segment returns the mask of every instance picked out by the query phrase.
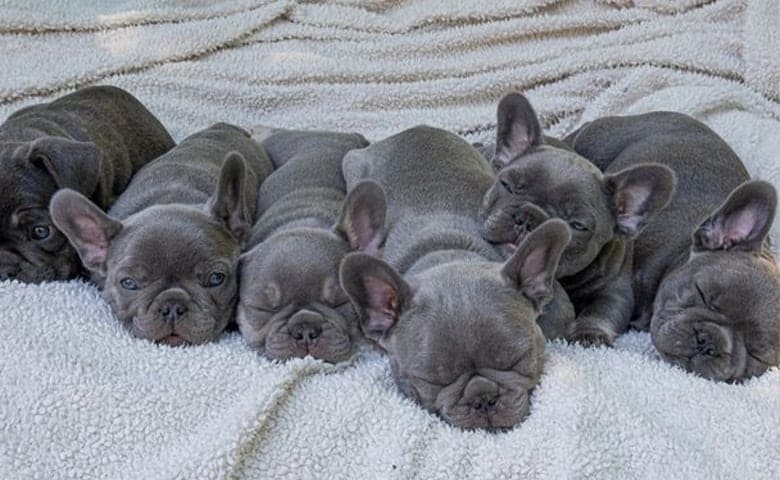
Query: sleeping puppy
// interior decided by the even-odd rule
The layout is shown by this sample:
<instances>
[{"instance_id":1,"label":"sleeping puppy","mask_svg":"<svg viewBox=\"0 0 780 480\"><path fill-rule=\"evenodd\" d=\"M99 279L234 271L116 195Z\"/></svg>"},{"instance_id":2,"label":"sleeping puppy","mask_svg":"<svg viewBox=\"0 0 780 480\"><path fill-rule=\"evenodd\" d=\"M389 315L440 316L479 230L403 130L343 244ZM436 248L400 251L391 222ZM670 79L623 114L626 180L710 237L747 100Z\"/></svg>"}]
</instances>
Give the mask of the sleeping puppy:
<instances>
[{"instance_id":1,"label":"sleeping puppy","mask_svg":"<svg viewBox=\"0 0 780 480\"><path fill-rule=\"evenodd\" d=\"M245 131L227 124L217 124L185 139L175 148L140 170L108 215L78 192L66 190L57 193L52 200L51 213L54 223L67 236L122 323L135 336L171 345L198 344L212 340L223 331L233 314L238 294L238 259L249 233L254 214L258 183L271 171L271 164L267 157Z\"/></svg>"},{"instance_id":2,"label":"sleeping puppy","mask_svg":"<svg viewBox=\"0 0 780 480\"><path fill-rule=\"evenodd\" d=\"M645 328L650 325L653 342L664 359L707 378L725 381L733 381L761 374L769 367L780 364L780 272L766 240L776 211L776 190L766 182L749 180L748 172L736 154L717 134L695 119L678 113L655 112L643 115L603 118L587 124L565 139L575 150L608 170L622 169L651 160L672 167L679 180L676 193L668 207L649 223L635 245L633 282L636 295L635 325Z\"/></svg>"},{"instance_id":3,"label":"sleeping puppy","mask_svg":"<svg viewBox=\"0 0 780 480\"><path fill-rule=\"evenodd\" d=\"M674 174L668 167L652 163L634 164L623 169L610 168L604 174L587 159L558 142L546 141L535 113L526 98L519 94L510 94L503 98L498 107L497 142L492 164L497 174L495 182L485 196L480 213L484 238L493 243L513 245L518 243L539 224L550 218L557 218L566 222L572 230L572 239L562 256L557 274L560 282L573 304L577 315L573 333L567 338L587 345L611 344L616 336L628 327L633 307L633 295L631 285L632 257L632 243L649 221L663 209L672 196L675 184Z\"/></svg>"},{"instance_id":4,"label":"sleeping puppy","mask_svg":"<svg viewBox=\"0 0 780 480\"><path fill-rule=\"evenodd\" d=\"M101 86L85 88L49 103L34 105L15 112L0 127L0 251L0 280L16 279L25 282L40 282L73 278L82 272L78 257L66 239L52 224L47 208L56 189L69 188L79 192L102 208L107 208L126 187L132 175L142 166L172 148L176 144L163 126L138 100L123 90L113 87Z\"/></svg>"},{"instance_id":5,"label":"sleeping puppy","mask_svg":"<svg viewBox=\"0 0 780 480\"><path fill-rule=\"evenodd\" d=\"M401 391L431 412L464 429L504 429L518 424L528 412L531 390L536 386L541 372L545 339L536 319L553 294L553 283L558 260L569 238L568 227L557 219L545 223L523 240L509 260L502 262L502 253L481 238L477 215L479 202L492 181L491 171L478 152L457 135L423 125L407 130L360 150L353 150L344 157L344 173L348 187L369 179L378 183L387 194L388 230L382 260L363 253L350 253L343 261L339 272L342 286L358 311L363 331L388 353L395 380Z\"/></svg>"},{"instance_id":6,"label":"sleeping puppy","mask_svg":"<svg viewBox=\"0 0 780 480\"><path fill-rule=\"evenodd\" d=\"M258 211L262 212L253 230L249 251L241 257L241 276L237 323L248 344L270 358L280 360L309 355L334 363L347 359L361 336L354 310L338 282L338 265L347 252L358 250L379 254L383 240L385 207L384 194L375 183L358 184L347 197L341 166L343 157L349 150L366 147L368 143L361 135L320 131L274 130L258 126L253 134L268 154L276 169L261 186L258 198Z\"/></svg>"}]
</instances>

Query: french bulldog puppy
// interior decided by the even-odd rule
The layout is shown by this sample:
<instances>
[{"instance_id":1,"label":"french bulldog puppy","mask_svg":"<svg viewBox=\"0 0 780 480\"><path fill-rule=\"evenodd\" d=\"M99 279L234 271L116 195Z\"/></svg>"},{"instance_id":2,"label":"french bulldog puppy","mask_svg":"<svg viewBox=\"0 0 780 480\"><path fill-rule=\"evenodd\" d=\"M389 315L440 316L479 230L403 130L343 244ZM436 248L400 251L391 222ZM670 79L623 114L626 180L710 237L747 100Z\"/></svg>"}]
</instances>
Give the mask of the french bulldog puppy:
<instances>
[{"instance_id":1,"label":"french bulldog puppy","mask_svg":"<svg viewBox=\"0 0 780 480\"><path fill-rule=\"evenodd\" d=\"M573 148L606 170L623 169L652 160L671 167L677 174L678 182L676 193L667 208L648 223L643 233L635 242L633 283L636 296L635 325L646 328L649 324L654 344L664 359L709 379L734 381L761 374L769 367L780 364L780 270L770 250L767 237L775 214L777 199L776 189L766 182L749 180L748 172L734 151L713 131L691 117L673 112L655 112L642 115L603 118L587 124L565 139Z\"/></svg>"},{"instance_id":2,"label":"french bulldog puppy","mask_svg":"<svg viewBox=\"0 0 780 480\"><path fill-rule=\"evenodd\" d=\"M349 150L366 147L368 143L361 135L321 131L296 131L259 127L252 132L274 164L275 170L260 187L257 211L262 212L254 227L249 245L254 247L241 257L241 276L237 323L248 344L270 358L280 360L309 355L334 363L347 359L361 336L355 312L338 282L338 268L341 260L349 251L360 250L379 255L384 237L385 198L381 188L370 182L359 184L347 196L341 165L344 156Z\"/></svg>"},{"instance_id":3,"label":"french bulldog puppy","mask_svg":"<svg viewBox=\"0 0 780 480\"><path fill-rule=\"evenodd\" d=\"M12 114L0 127L0 245L0 280L14 279L32 283L73 278L82 271L78 256L66 239L52 224L47 208L56 189L69 188L79 192L102 208L107 208L126 187L132 175L145 164L172 148L175 143L164 127L139 101L126 91L110 86L87 87L48 103L26 107Z\"/></svg>"},{"instance_id":4,"label":"french bulldog puppy","mask_svg":"<svg viewBox=\"0 0 780 480\"><path fill-rule=\"evenodd\" d=\"M249 234L254 215L258 184L273 168L266 155L245 131L228 124L217 124L185 139L175 148L140 170L107 215L80 193L67 189L57 192L52 200L51 215L56 226L67 236L122 323L135 336L170 345L199 344L212 340L224 330L233 314L238 294L238 259Z\"/></svg>"},{"instance_id":5,"label":"french bulldog puppy","mask_svg":"<svg viewBox=\"0 0 780 480\"><path fill-rule=\"evenodd\" d=\"M545 223L521 242L512 256L502 264L503 254L481 238L477 214L479 202L492 181L491 169L476 150L458 136L436 128L419 125L363 149L350 151L345 157L343 167L348 188L367 178L378 183L387 194L388 227L382 260L361 252L346 255L340 269L341 285L357 309L364 333L388 353L394 377L403 393L453 425L468 429L504 429L518 424L528 412L530 393L540 378L545 339L536 319L551 296L557 262L570 236L567 226L556 219Z\"/></svg>"},{"instance_id":6,"label":"french bulldog puppy","mask_svg":"<svg viewBox=\"0 0 780 480\"><path fill-rule=\"evenodd\" d=\"M674 173L667 167L647 160L622 169L609 167L604 174L587 159L559 142L545 139L535 112L526 98L519 94L509 94L499 102L496 150L491 162L497 175L494 183L486 193L479 215L485 240L500 244L516 244L541 223L550 218L557 218L566 222L572 230L572 239L563 254L557 272L558 279L574 305L577 316L572 334L567 339L587 345L608 345L628 327L633 309L633 295L631 282L632 262L632 243L650 220L662 210L672 197L675 185Z\"/></svg>"}]
</instances>

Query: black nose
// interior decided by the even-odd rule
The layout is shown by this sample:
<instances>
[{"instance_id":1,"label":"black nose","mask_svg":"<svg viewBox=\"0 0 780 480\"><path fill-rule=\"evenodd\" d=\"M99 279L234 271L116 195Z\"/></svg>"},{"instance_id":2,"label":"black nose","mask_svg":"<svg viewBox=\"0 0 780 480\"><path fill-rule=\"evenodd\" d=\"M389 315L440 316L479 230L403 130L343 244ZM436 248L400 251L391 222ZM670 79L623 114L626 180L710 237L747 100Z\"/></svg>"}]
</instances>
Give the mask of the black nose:
<instances>
[{"instance_id":1,"label":"black nose","mask_svg":"<svg viewBox=\"0 0 780 480\"><path fill-rule=\"evenodd\" d=\"M304 346L308 346L313 343L319 337L322 332L321 326L306 324L299 324L292 328L291 334L298 344Z\"/></svg>"},{"instance_id":2,"label":"black nose","mask_svg":"<svg viewBox=\"0 0 780 480\"><path fill-rule=\"evenodd\" d=\"M707 356L714 356L716 350L714 346L710 340L701 336L697 335L696 340L696 346L697 354Z\"/></svg>"},{"instance_id":3,"label":"black nose","mask_svg":"<svg viewBox=\"0 0 780 480\"><path fill-rule=\"evenodd\" d=\"M176 300L165 301L160 307L159 310L160 315L167 321L175 321L185 315L188 310L187 306L181 302Z\"/></svg>"},{"instance_id":4,"label":"black nose","mask_svg":"<svg viewBox=\"0 0 780 480\"><path fill-rule=\"evenodd\" d=\"M473 400L472 407L476 412L480 413L485 415L490 414L495 412L498 401L498 395L490 395L488 394L479 396Z\"/></svg>"},{"instance_id":5,"label":"black nose","mask_svg":"<svg viewBox=\"0 0 780 480\"><path fill-rule=\"evenodd\" d=\"M0 266L0 281L12 280L16 278L19 272L18 267L9 265Z\"/></svg>"}]
</instances>

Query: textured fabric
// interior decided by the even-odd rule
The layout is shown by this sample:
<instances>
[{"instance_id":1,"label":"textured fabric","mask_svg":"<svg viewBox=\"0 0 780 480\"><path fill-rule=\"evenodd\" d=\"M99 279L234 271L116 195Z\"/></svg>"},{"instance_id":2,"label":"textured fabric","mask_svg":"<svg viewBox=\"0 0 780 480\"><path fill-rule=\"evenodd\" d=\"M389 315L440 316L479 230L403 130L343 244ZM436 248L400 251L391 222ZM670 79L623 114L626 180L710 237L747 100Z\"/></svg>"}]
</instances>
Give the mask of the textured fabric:
<instances>
[{"instance_id":1,"label":"textured fabric","mask_svg":"<svg viewBox=\"0 0 780 480\"><path fill-rule=\"evenodd\" d=\"M502 93L515 89L528 93L550 135L561 135L598 116L672 109L690 114L712 126L742 157L753 175L780 184L780 83L780 2L769 0L436 1L344 0L336 2L127 0L122 2L5 0L0 9L0 119L22 106L47 100L88 84L111 83L130 90L153 111L178 139L218 121L286 127L354 130L375 140L421 122L450 129L474 141L490 141L495 127L495 106ZM174 349L133 339L122 329L94 288L76 281L30 287L8 282L0 284L0 478L519 478L780 478L780 369L738 386L707 382L661 362L645 333L623 335L614 349L585 349L560 343L549 344L543 379L532 397L532 413L523 424L505 435L458 431L426 413L396 392L386 359L374 352L362 352L351 362L336 367L308 359L276 364L257 357L234 332L211 345Z\"/></svg>"}]
</instances>

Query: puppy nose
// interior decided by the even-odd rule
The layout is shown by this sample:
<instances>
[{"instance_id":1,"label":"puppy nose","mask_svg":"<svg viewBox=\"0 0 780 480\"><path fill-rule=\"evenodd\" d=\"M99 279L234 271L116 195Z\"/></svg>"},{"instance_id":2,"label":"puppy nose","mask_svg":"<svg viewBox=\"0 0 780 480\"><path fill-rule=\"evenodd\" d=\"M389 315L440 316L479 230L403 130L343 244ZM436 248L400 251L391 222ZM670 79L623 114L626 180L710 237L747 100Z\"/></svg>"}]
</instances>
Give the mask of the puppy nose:
<instances>
[{"instance_id":1,"label":"puppy nose","mask_svg":"<svg viewBox=\"0 0 780 480\"><path fill-rule=\"evenodd\" d=\"M549 219L549 215L539 207L530 203L525 203L515 216L515 222L519 225L525 226L529 231L534 229L546 220Z\"/></svg>"},{"instance_id":2,"label":"puppy nose","mask_svg":"<svg viewBox=\"0 0 780 480\"><path fill-rule=\"evenodd\" d=\"M478 413L485 415L491 414L495 412L498 401L500 397L498 385L490 379L477 375L468 382L464 390L464 396L473 409Z\"/></svg>"},{"instance_id":3,"label":"puppy nose","mask_svg":"<svg viewBox=\"0 0 780 480\"><path fill-rule=\"evenodd\" d=\"M301 309L290 318L289 328L290 334L300 346L309 346L315 342L322 332L322 315L313 311L305 309Z\"/></svg>"},{"instance_id":4,"label":"puppy nose","mask_svg":"<svg viewBox=\"0 0 780 480\"><path fill-rule=\"evenodd\" d=\"M498 395L483 395L472 400L472 408L477 412L483 415L487 415L491 414L495 412L498 401Z\"/></svg>"},{"instance_id":5,"label":"puppy nose","mask_svg":"<svg viewBox=\"0 0 780 480\"><path fill-rule=\"evenodd\" d=\"M0 281L11 280L15 279L19 272L19 268L14 265L2 265L0 268Z\"/></svg>"},{"instance_id":6,"label":"puppy nose","mask_svg":"<svg viewBox=\"0 0 780 480\"><path fill-rule=\"evenodd\" d=\"M308 346L313 343L319 337L322 332L321 326L306 324L300 324L293 327L291 334L296 341L298 343L303 346Z\"/></svg>"},{"instance_id":7,"label":"puppy nose","mask_svg":"<svg viewBox=\"0 0 780 480\"><path fill-rule=\"evenodd\" d=\"M167 321L175 321L185 315L188 310L187 306L181 302L176 300L172 300L164 302L159 308L159 312L163 318Z\"/></svg>"}]
</instances>

